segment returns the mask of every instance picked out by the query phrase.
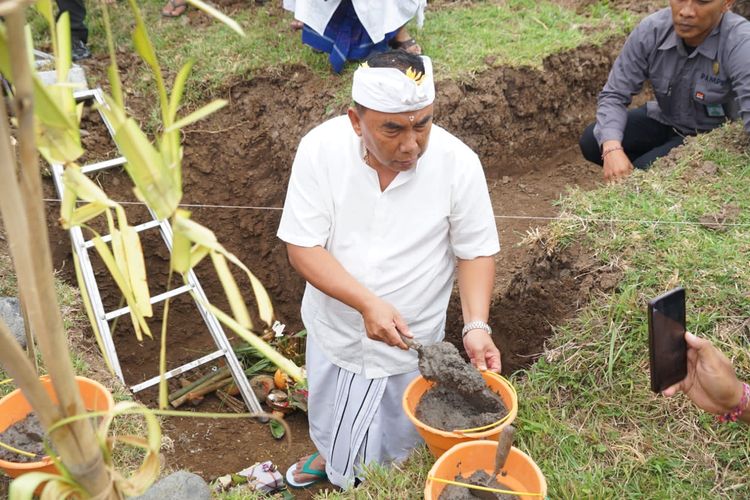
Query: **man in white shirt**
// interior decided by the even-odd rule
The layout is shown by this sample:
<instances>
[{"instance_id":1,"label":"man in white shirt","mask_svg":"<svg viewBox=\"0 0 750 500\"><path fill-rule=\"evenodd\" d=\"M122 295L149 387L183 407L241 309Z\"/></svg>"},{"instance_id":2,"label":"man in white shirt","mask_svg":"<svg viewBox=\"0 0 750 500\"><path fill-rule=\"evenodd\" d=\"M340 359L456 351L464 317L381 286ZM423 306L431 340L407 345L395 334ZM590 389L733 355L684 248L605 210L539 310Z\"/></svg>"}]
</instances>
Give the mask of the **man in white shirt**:
<instances>
[{"instance_id":1,"label":"man in white shirt","mask_svg":"<svg viewBox=\"0 0 750 500\"><path fill-rule=\"evenodd\" d=\"M373 56L354 73L352 93L354 104L347 113L315 128L302 139L295 158L278 236L286 243L291 265L308 281L300 310L308 333L307 356L310 435L318 451L294 464L286 474L291 486L305 486L327 477L332 483L345 488L353 485L363 463L403 461L420 440L401 408L403 389L418 375L416 353L407 349L401 335L427 345L443 340L446 312L456 269L465 325L463 343L472 363L478 368L500 371L500 355L487 324L494 274L494 256L500 247L485 177L478 157L458 139L432 123L434 90L430 58L394 51Z\"/></svg>"}]
</instances>

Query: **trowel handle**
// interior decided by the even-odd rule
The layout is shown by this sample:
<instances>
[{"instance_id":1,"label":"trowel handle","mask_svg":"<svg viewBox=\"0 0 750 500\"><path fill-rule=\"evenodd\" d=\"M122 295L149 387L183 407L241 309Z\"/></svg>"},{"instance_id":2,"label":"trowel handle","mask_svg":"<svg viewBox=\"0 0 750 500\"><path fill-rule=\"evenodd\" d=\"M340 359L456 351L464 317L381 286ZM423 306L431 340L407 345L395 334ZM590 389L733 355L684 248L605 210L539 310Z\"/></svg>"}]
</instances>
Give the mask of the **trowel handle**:
<instances>
[{"instance_id":1,"label":"trowel handle","mask_svg":"<svg viewBox=\"0 0 750 500\"><path fill-rule=\"evenodd\" d=\"M496 476L504 466L509 454L513 441L515 429L512 425L507 425L502 431L499 437L497 450L495 460L495 468L493 476Z\"/></svg>"},{"instance_id":2,"label":"trowel handle","mask_svg":"<svg viewBox=\"0 0 750 500\"><path fill-rule=\"evenodd\" d=\"M407 346L408 348L416 350L418 353L422 348L421 344L415 341L414 340L403 335L400 335L402 340Z\"/></svg>"}]
</instances>

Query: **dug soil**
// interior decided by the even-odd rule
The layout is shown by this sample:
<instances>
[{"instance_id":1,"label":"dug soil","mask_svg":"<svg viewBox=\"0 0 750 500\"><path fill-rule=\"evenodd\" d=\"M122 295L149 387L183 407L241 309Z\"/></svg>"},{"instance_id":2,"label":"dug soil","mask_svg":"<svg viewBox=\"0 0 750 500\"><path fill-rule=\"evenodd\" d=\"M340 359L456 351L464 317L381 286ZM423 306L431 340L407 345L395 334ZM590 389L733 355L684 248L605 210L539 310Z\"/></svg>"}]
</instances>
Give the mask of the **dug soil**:
<instances>
[{"instance_id":1,"label":"dug soil","mask_svg":"<svg viewBox=\"0 0 750 500\"><path fill-rule=\"evenodd\" d=\"M34 456L29 456L17 453L0 446L0 459L11 462L20 463L26 463L39 461L45 455L44 444L44 439L45 433L40 421L35 413L30 413L27 417L15 423L9 427L0 434L0 442L22 451L34 454Z\"/></svg>"},{"instance_id":2,"label":"dug soil","mask_svg":"<svg viewBox=\"0 0 750 500\"><path fill-rule=\"evenodd\" d=\"M577 136L594 116L596 97L623 40L619 37L599 46L587 46L548 57L541 69L498 67L489 69L468 82L438 81L435 121L467 143L482 158L493 203L503 250L497 255L497 277L490 320L506 374L528 366L543 352L545 339L598 289L608 291L617 285L617 271L601 267L593 257L577 247L549 252L538 244L535 231L559 214L554 203L570 186L589 190L601 184L601 170L579 158ZM301 137L314 126L346 110L344 106L331 106L340 84L321 78L300 66L230 84L219 96L229 100L229 108L185 130L184 199L195 220L210 227L227 249L239 257L264 283L274 301L277 316L290 332L303 329L298 310L305 282L290 268L283 244L275 237L294 153ZM188 468L208 479L240 470L257 461L273 460L282 470L312 450L303 413L288 417L292 432L292 445L281 445L271 437L267 426L248 421L175 418L164 418L164 433L172 444L164 450L168 469ZM176 300L170 305L168 369L216 350L194 306L188 300ZM152 324L154 338L136 342L127 321L120 321L113 336L127 384L135 384L157 374L159 323ZM143 243L148 262L152 296L166 290L168 253L156 232L144 232ZM95 113L88 111L83 119L88 162L116 156L115 149ZM49 200L50 237L56 266L68 280L73 280L69 235L56 226L60 204ZM94 180L106 188L113 199L134 201L126 176L117 170L97 174ZM207 263L197 270L208 297L222 307L227 306L215 275ZM95 262L102 297L108 310L120 306L119 295L100 264ZM448 312L447 339L460 347L460 307L455 293ZM131 224L145 222L147 213L137 206L127 206ZM209 397L195 409L199 411L225 411L220 402ZM151 115L151 108L133 99L129 104L143 120ZM136 396L148 404L155 403L155 390L145 390ZM50 180L45 187L48 200L58 198ZM91 61L91 72L104 70L104 60ZM236 274L241 287L249 289L248 282Z\"/></svg>"}]
</instances>

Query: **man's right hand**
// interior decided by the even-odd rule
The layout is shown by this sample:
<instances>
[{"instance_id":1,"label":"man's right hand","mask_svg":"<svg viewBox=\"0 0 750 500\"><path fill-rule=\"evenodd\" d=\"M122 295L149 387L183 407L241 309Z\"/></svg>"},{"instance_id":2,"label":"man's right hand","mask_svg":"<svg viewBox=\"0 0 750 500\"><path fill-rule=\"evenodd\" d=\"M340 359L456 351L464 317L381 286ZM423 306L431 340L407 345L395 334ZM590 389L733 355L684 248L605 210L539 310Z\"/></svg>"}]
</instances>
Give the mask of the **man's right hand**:
<instances>
[{"instance_id":1,"label":"man's right hand","mask_svg":"<svg viewBox=\"0 0 750 500\"><path fill-rule=\"evenodd\" d=\"M401 338L401 334L406 337L413 338L413 335L396 308L387 302L379 298L375 297L365 306L361 312L364 319L364 323L368 338L386 343L386 344L400 348L404 350L408 350L408 348Z\"/></svg>"},{"instance_id":2,"label":"man's right hand","mask_svg":"<svg viewBox=\"0 0 750 500\"><path fill-rule=\"evenodd\" d=\"M706 339L702 339L686 331L685 338L688 345L688 371L685 379L663 391L662 394L669 397L680 391L684 392L697 406L708 412L716 414L722 414L726 413L736 406L742 397L743 386L736 376L733 366L729 359Z\"/></svg>"},{"instance_id":3,"label":"man's right hand","mask_svg":"<svg viewBox=\"0 0 750 500\"><path fill-rule=\"evenodd\" d=\"M603 174L606 182L612 183L627 177L633 172L634 168L628 156L621 150L614 150L605 155L603 166ZM606 147L602 150L607 151Z\"/></svg>"}]
</instances>

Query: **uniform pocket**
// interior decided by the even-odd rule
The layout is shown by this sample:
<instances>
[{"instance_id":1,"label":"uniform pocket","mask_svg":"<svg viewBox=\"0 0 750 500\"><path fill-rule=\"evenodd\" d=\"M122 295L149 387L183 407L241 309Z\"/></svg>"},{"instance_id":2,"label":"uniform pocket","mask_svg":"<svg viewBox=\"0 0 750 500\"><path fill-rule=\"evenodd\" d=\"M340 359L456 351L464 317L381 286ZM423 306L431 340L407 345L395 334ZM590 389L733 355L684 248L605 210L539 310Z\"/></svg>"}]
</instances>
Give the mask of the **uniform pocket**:
<instances>
[{"instance_id":1,"label":"uniform pocket","mask_svg":"<svg viewBox=\"0 0 750 500\"><path fill-rule=\"evenodd\" d=\"M695 108L696 123L698 130L709 130L715 128L725 122L732 114L732 107L733 95L729 86L700 80L696 83L692 98L693 104Z\"/></svg>"},{"instance_id":2,"label":"uniform pocket","mask_svg":"<svg viewBox=\"0 0 750 500\"><path fill-rule=\"evenodd\" d=\"M671 81L667 78L659 77L655 77L650 80L658 105L661 111L664 115L671 116Z\"/></svg>"}]
</instances>

